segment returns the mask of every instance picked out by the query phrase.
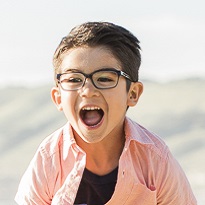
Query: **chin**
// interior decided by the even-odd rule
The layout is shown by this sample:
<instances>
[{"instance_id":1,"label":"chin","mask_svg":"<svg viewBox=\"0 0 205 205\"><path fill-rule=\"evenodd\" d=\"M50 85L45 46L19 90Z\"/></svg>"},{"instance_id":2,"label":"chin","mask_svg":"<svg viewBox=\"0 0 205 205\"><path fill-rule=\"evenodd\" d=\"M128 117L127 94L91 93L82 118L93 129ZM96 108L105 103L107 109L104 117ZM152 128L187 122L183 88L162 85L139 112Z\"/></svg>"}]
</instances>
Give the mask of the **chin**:
<instances>
[{"instance_id":1,"label":"chin","mask_svg":"<svg viewBox=\"0 0 205 205\"><path fill-rule=\"evenodd\" d=\"M95 135L96 136L90 137L84 137L84 135L81 139L85 142L89 144L101 143L99 142L103 141L104 138L100 137L99 137Z\"/></svg>"}]
</instances>

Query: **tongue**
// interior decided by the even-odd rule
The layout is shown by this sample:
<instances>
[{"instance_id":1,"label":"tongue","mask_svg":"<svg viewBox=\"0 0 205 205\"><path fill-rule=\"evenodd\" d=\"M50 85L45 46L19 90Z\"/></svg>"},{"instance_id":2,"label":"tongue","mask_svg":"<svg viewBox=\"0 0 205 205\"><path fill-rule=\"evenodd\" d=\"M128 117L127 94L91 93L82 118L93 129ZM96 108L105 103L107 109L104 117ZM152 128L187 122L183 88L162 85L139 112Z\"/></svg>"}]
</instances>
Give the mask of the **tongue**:
<instances>
[{"instance_id":1,"label":"tongue","mask_svg":"<svg viewBox=\"0 0 205 205\"><path fill-rule=\"evenodd\" d=\"M84 123L89 126L93 126L98 124L101 120L101 118L102 118L100 114L97 110L92 110L94 111L86 111L83 118Z\"/></svg>"}]
</instances>

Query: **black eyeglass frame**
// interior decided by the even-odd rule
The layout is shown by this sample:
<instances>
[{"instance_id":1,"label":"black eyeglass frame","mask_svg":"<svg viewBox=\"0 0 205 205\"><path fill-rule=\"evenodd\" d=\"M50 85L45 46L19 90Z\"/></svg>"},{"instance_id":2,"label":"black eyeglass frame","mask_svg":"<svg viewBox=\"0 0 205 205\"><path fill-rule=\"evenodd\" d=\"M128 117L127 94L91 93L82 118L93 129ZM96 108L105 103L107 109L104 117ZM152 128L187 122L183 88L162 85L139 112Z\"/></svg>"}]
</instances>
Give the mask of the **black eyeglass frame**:
<instances>
[{"instance_id":1,"label":"black eyeglass frame","mask_svg":"<svg viewBox=\"0 0 205 205\"><path fill-rule=\"evenodd\" d=\"M119 77L122 76L128 80L132 82L134 82L128 74L120 70L118 70L114 68L102 68L104 69L100 69L93 72L89 74L87 74L77 70L73 70L73 71L71 70L72 73L78 73L82 74L85 78L83 83L82 83L81 87L77 88L78 89L73 89L71 90L63 88L62 84L61 86L60 77L63 75L68 73L64 72L66 73L60 73L56 74L56 78L59 85L60 83L61 88L66 91L72 91L77 90L83 87L85 84L87 78L91 80L93 85L98 89L109 89L113 88L117 86L119 81ZM118 76L117 82L115 86L102 88L103 87L98 87L93 80L92 76L96 73L98 72L102 72L103 71L108 71L115 72Z\"/></svg>"}]
</instances>

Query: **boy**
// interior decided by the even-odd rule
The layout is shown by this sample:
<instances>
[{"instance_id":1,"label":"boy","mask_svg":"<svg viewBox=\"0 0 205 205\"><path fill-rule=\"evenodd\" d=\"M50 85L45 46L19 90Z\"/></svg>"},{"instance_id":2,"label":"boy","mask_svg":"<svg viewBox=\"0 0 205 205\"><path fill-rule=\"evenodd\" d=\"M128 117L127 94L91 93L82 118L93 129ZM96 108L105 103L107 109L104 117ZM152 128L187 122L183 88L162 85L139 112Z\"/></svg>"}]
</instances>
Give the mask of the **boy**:
<instances>
[{"instance_id":1,"label":"boy","mask_svg":"<svg viewBox=\"0 0 205 205\"><path fill-rule=\"evenodd\" d=\"M60 205L84 204L93 205L119 205L123 204L132 205L152 205L156 204L165 205L193 205L197 204L185 175L165 144L160 138L126 117L126 112L129 106L135 106L143 90L143 85L138 80L138 72L141 60L139 41L135 36L122 27L106 22L89 22L74 28L61 42L54 55L54 61L56 87L52 88L51 93L52 98L59 111L63 111L69 122L43 141L22 179L16 197L17 204Z\"/></svg>"}]
</instances>

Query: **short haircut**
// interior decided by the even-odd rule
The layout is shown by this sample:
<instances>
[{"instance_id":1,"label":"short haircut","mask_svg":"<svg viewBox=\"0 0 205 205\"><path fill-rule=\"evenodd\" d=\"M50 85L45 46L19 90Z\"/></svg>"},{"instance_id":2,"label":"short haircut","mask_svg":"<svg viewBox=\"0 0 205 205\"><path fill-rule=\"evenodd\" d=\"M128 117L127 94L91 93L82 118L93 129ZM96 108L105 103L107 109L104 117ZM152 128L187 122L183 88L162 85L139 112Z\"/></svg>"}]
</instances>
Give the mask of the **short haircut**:
<instances>
[{"instance_id":1,"label":"short haircut","mask_svg":"<svg viewBox=\"0 0 205 205\"><path fill-rule=\"evenodd\" d=\"M53 62L55 73L58 73L60 65L63 59L63 55L70 49L79 47L84 46L94 47L99 46L104 46L109 49L114 56L121 64L122 70L128 74L133 82L138 82L138 75L139 69L141 62L141 57L140 50L139 41L131 32L124 28L115 24L107 22L87 22L73 28L67 36L63 38L56 50L54 54Z\"/></svg>"}]
</instances>

